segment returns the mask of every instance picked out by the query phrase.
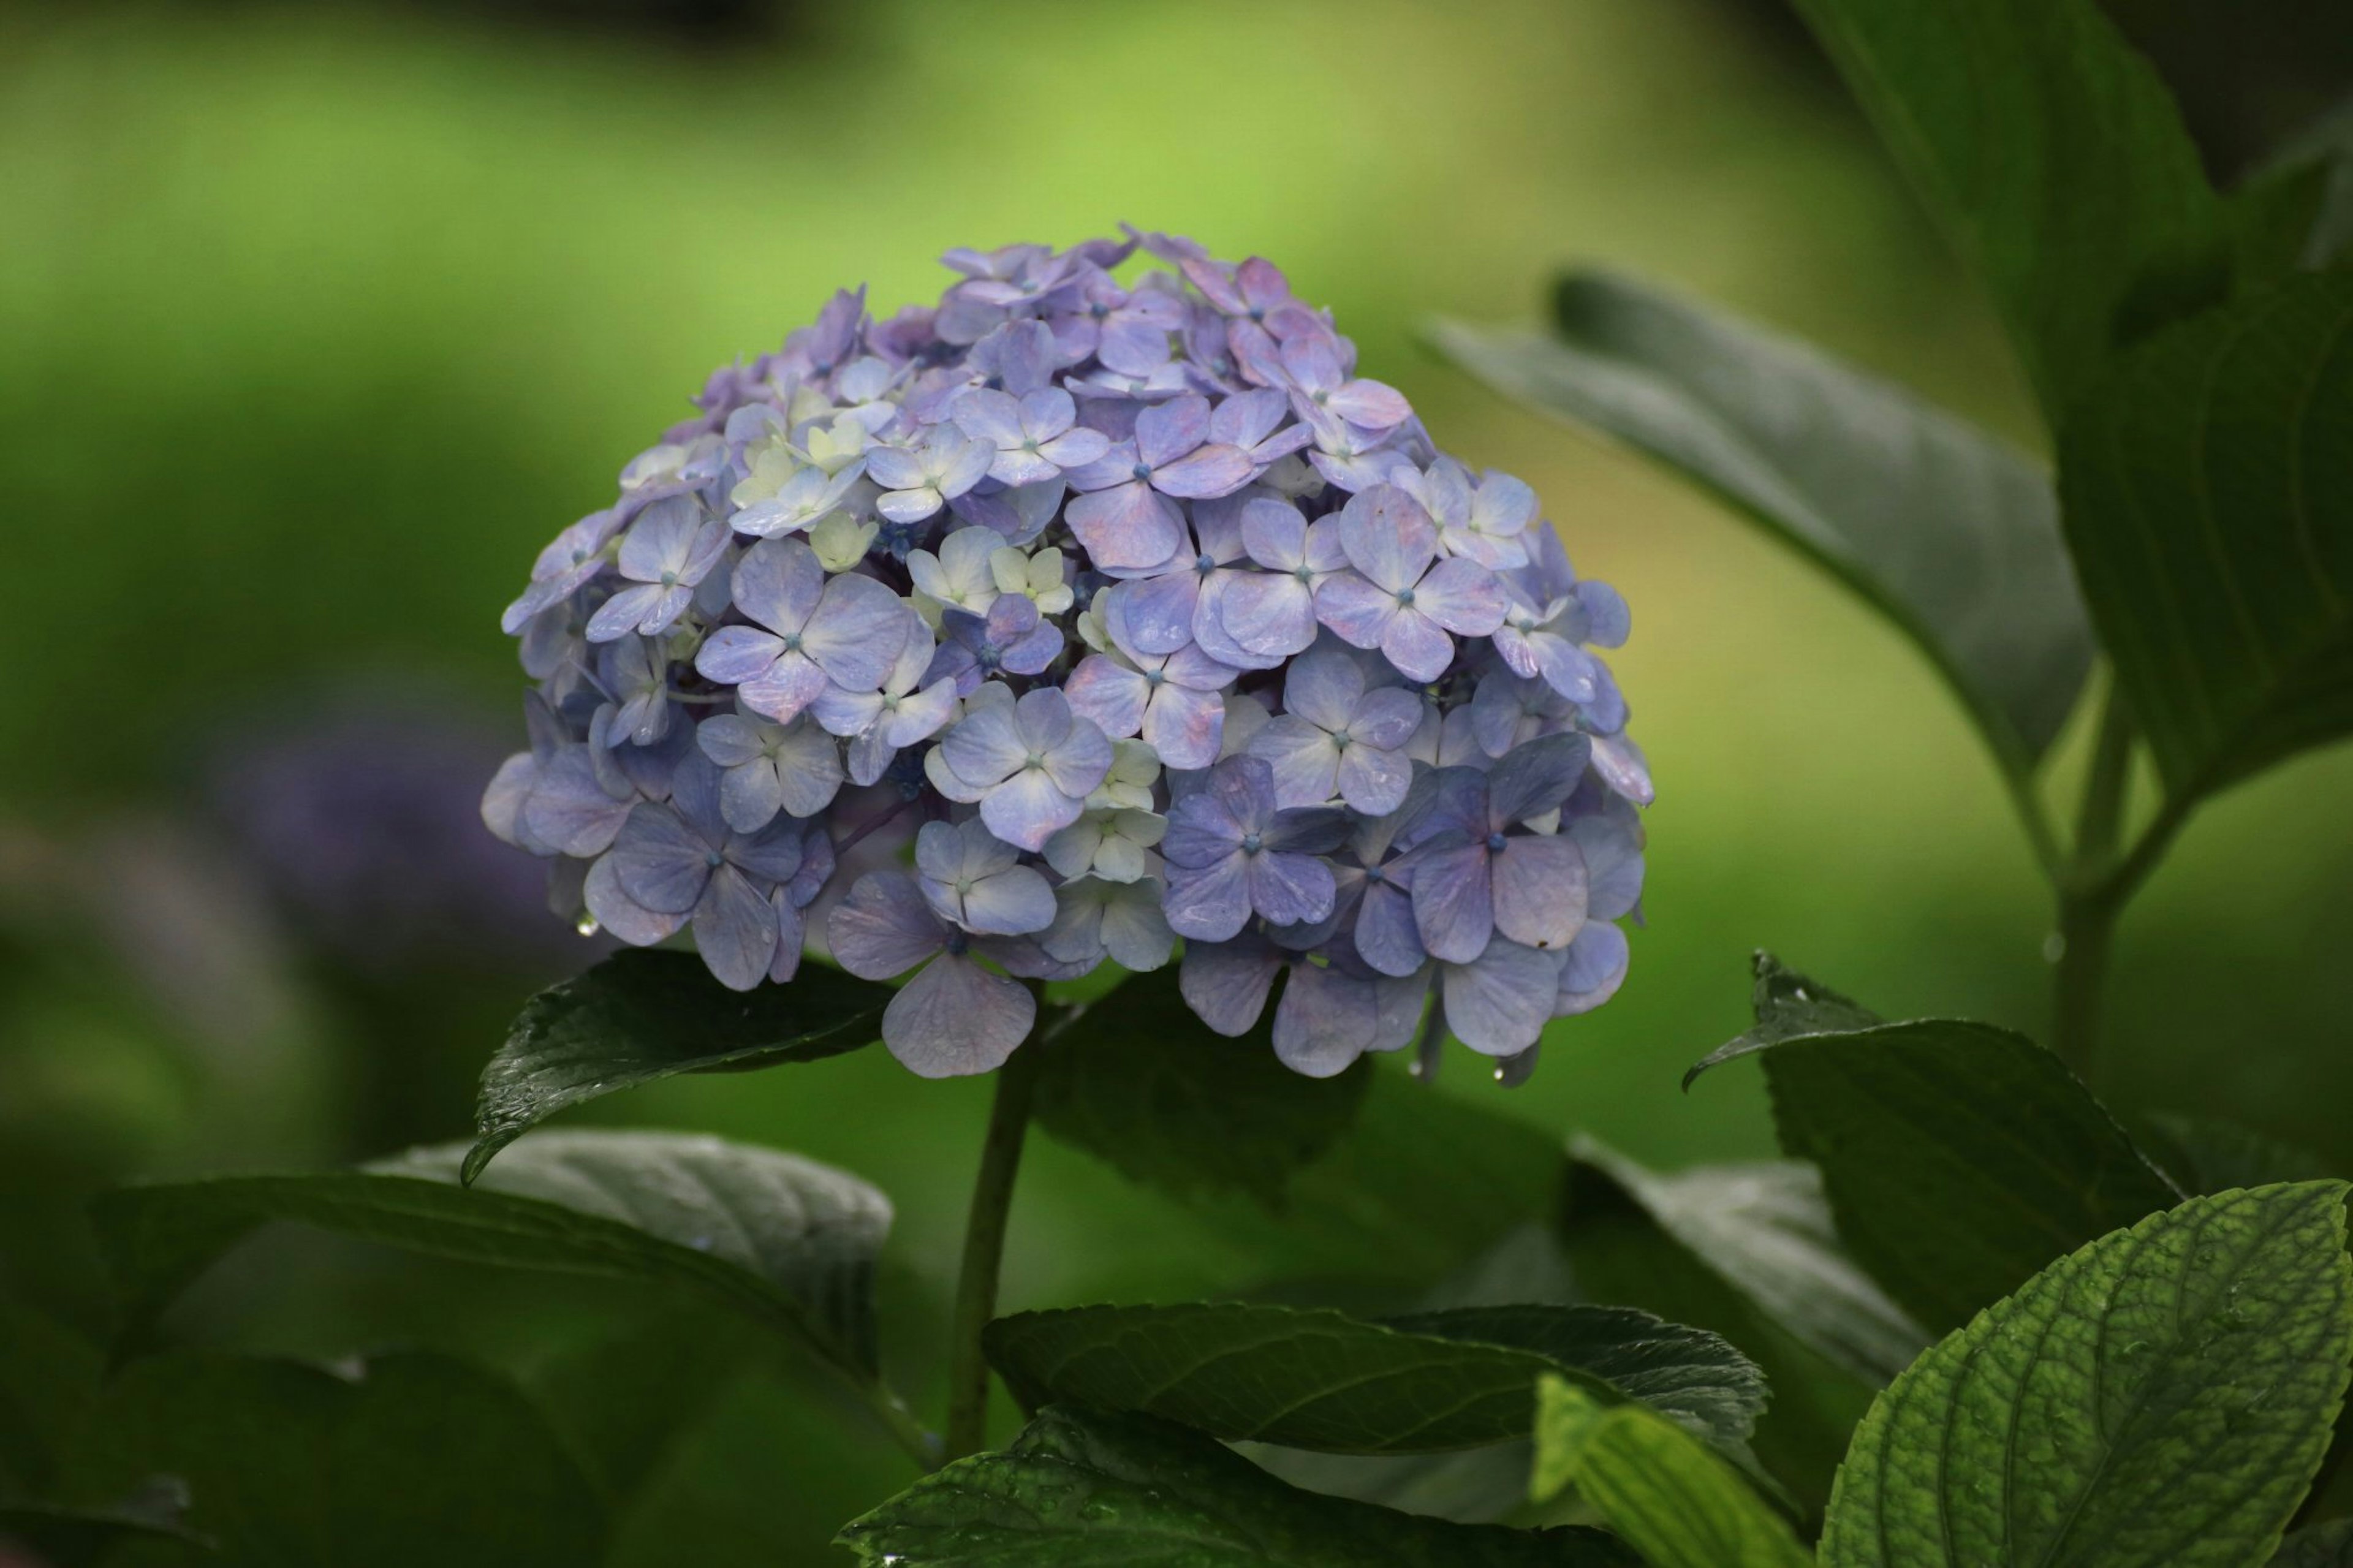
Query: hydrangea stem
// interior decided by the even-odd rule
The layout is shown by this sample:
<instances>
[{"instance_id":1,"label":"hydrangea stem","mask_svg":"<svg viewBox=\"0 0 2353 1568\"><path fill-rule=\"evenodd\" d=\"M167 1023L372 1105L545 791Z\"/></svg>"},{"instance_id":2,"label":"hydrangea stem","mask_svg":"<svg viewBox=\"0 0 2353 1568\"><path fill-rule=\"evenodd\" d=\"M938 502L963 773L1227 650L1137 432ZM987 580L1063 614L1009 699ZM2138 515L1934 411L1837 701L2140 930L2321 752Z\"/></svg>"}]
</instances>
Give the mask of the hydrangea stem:
<instances>
[{"instance_id":1,"label":"hydrangea stem","mask_svg":"<svg viewBox=\"0 0 2353 1568\"><path fill-rule=\"evenodd\" d=\"M979 1451L986 1444L989 1371L982 1351L982 1332L994 1316L1008 1215L1025 1140L1036 1076L1044 1058L1035 1034L1024 1048L1016 1050L996 1075L995 1091L967 1220L951 1332L949 1399L944 1458L951 1460Z\"/></svg>"},{"instance_id":2,"label":"hydrangea stem","mask_svg":"<svg viewBox=\"0 0 2353 1568\"><path fill-rule=\"evenodd\" d=\"M2130 714L2113 683L2105 697L2078 821L2073 861L2060 890L2054 972L2053 1047L2081 1078L2090 1080L2097 1057L2103 1016L2103 999L2117 917L2130 890L2113 877L2125 812L2135 731Z\"/></svg>"}]
</instances>

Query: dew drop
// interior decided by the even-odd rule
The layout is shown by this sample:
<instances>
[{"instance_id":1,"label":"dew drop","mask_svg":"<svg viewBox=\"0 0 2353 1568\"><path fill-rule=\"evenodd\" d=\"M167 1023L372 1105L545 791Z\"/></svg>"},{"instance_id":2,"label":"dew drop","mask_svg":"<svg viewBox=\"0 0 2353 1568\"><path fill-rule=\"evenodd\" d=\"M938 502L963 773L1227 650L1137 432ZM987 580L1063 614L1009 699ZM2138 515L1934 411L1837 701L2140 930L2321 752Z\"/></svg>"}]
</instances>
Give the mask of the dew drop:
<instances>
[{"instance_id":1,"label":"dew drop","mask_svg":"<svg viewBox=\"0 0 2353 1568\"><path fill-rule=\"evenodd\" d=\"M1107 1502L1097 1500L1083 1505L1080 1510L1080 1518L1090 1522L1100 1522L1117 1518L1117 1511L1114 1506Z\"/></svg>"},{"instance_id":2,"label":"dew drop","mask_svg":"<svg viewBox=\"0 0 2353 1568\"><path fill-rule=\"evenodd\" d=\"M2060 931L2054 931L2046 935L2042 942L2041 951L2043 960L2048 963L2056 964L2063 959L2067 946L2065 937Z\"/></svg>"},{"instance_id":3,"label":"dew drop","mask_svg":"<svg viewBox=\"0 0 2353 1568\"><path fill-rule=\"evenodd\" d=\"M601 928L596 919L591 914L583 914L575 923L575 930L582 937L593 937L598 934Z\"/></svg>"}]
</instances>

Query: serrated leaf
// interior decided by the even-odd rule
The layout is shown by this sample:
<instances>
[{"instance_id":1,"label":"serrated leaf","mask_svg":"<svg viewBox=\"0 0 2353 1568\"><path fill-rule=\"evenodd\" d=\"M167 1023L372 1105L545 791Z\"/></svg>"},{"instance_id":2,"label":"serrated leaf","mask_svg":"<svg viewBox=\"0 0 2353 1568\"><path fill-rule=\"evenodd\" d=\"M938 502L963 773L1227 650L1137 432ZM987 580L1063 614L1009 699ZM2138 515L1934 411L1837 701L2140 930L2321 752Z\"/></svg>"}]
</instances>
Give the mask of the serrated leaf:
<instances>
[{"instance_id":1,"label":"serrated leaf","mask_svg":"<svg viewBox=\"0 0 2353 1568\"><path fill-rule=\"evenodd\" d=\"M2300 1530L2285 1538L2270 1562L2270 1568L2353 1568L2353 1520L2338 1520Z\"/></svg>"},{"instance_id":2,"label":"serrated leaf","mask_svg":"<svg viewBox=\"0 0 2353 1568\"><path fill-rule=\"evenodd\" d=\"M85 1495L108 1496L158 1472L185 1478L190 1492L186 1525L218 1542L221 1560L248 1568L414 1568L428 1563L438 1568L572 1568L599 1560L607 1530L603 1501L528 1399L501 1377L443 1356L410 1352L372 1359L343 1376L292 1362L208 1352L177 1352L132 1364L111 1384L70 1466Z\"/></svg>"},{"instance_id":3,"label":"serrated leaf","mask_svg":"<svg viewBox=\"0 0 2353 1568\"><path fill-rule=\"evenodd\" d=\"M1039 1414L1007 1450L958 1460L846 1527L837 1540L869 1568L1640 1568L1633 1555L1605 1534L1577 1529L1529 1531L1450 1523L1292 1489L1203 1436L1155 1419L1056 1408Z\"/></svg>"},{"instance_id":4,"label":"serrated leaf","mask_svg":"<svg viewBox=\"0 0 2353 1568\"><path fill-rule=\"evenodd\" d=\"M1606 1406L1563 1379L1547 1375L1539 1384L1532 1496L1541 1502L1574 1483L1583 1500L1653 1568L1806 1568L1813 1560L1782 1519L1727 1465L1682 1428L1638 1405Z\"/></svg>"},{"instance_id":5,"label":"serrated leaf","mask_svg":"<svg viewBox=\"0 0 2353 1568\"><path fill-rule=\"evenodd\" d=\"M693 954L659 950L626 950L532 998L483 1071L477 1111L478 1140L464 1159L462 1176L470 1183L500 1151L547 1116L600 1096L683 1073L753 1069L841 1055L878 1040L881 1016L892 994L890 988L811 963L788 984L737 993L721 984Z\"/></svg>"},{"instance_id":6,"label":"serrated leaf","mask_svg":"<svg viewBox=\"0 0 2353 1568\"><path fill-rule=\"evenodd\" d=\"M2028 773L2069 715L2093 659L2092 634L2058 531L2055 496L2046 474L2001 442L1908 393L1795 342L1604 273L1567 276L1556 291L1556 337L1441 324L1435 342L1460 364L1505 394L1624 442L1694 482L1836 575L1910 637L1947 679L2005 768Z\"/></svg>"},{"instance_id":7,"label":"serrated leaf","mask_svg":"<svg viewBox=\"0 0 2353 1568\"><path fill-rule=\"evenodd\" d=\"M545 1132L520 1146L470 1191L457 1184L463 1144L421 1148L365 1171L223 1178L128 1187L102 1195L92 1207L101 1244L125 1293L134 1331L228 1248L266 1221L289 1220L442 1257L527 1269L653 1279L692 1287L802 1341L823 1356L871 1382L875 1363L871 1287L875 1259L892 1220L888 1199L849 1173L788 1154L699 1135L585 1131Z\"/></svg>"},{"instance_id":8,"label":"serrated leaf","mask_svg":"<svg viewBox=\"0 0 2353 1568\"><path fill-rule=\"evenodd\" d=\"M990 1324L984 1342L990 1360L1026 1408L1057 1402L1155 1415L1224 1438L1347 1454L1402 1454L1466 1447L1528 1435L1535 1378L1547 1372L1573 1379L1609 1404L1644 1397L1728 1444L1746 1437L1765 1398L1756 1368L1718 1337L1624 1309L1574 1307L1478 1308L1418 1314L1391 1325L1366 1322L1332 1310L1245 1304L1197 1304L1162 1307L1091 1307L1016 1314Z\"/></svg>"},{"instance_id":9,"label":"serrated leaf","mask_svg":"<svg viewBox=\"0 0 2353 1568\"><path fill-rule=\"evenodd\" d=\"M1821 1552L1825 1568L1962 1568L1989 1562L2032 1563L2053 1568L2227 1568L2264 1561L2317 1467L2344 1392L2353 1344L2353 1269L2345 1254L2344 1183L2305 1183L2200 1197L2074 1251L1934 1348L1883 1394L1859 1431L1831 1503Z\"/></svg>"},{"instance_id":10,"label":"serrated leaf","mask_svg":"<svg viewBox=\"0 0 2353 1568\"><path fill-rule=\"evenodd\" d=\"M2024 1037L1989 1026L1949 1020L1924 1020L1814 1033L1787 1033L1779 1005L1767 1002L1764 977L1780 966L1760 953L1760 1029L1716 1053L1712 1062L1761 1048L1778 1138L1786 1153L1817 1165L1843 1246L1908 1312L1933 1331L1947 1331L2024 1282L2052 1258L2175 1202L2179 1196L2059 1058ZM1812 982L1781 970L1777 980L1793 994L1812 992Z\"/></svg>"},{"instance_id":11,"label":"serrated leaf","mask_svg":"<svg viewBox=\"0 0 2353 1568\"><path fill-rule=\"evenodd\" d=\"M2228 282L2228 224L2166 87L2089 0L1797 0L1803 15L1897 163L1991 294L2052 426L2059 426L2117 343L2217 299Z\"/></svg>"},{"instance_id":12,"label":"serrated leaf","mask_svg":"<svg viewBox=\"0 0 2353 1568\"><path fill-rule=\"evenodd\" d=\"M2353 272L2331 271L2297 277L2156 336L2116 363L2062 432L2060 449L2066 531L2094 620L2176 809L2295 753L2353 731L2353 467L2343 457L2353 446Z\"/></svg>"},{"instance_id":13,"label":"serrated leaf","mask_svg":"<svg viewBox=\"0 0 2353 1568\"><path fill-rule=\"evenodd\" d=\"M1038 1079L1033 1115L1049 1134L1108 1163L1131 1179L1185 1198L1230 1189L1280 1210L1292 1175L1330 1150L1351 1125L1371 1084L1372 1063L1364 1060L1332 1079L1311 1079L1282 1066L1271 1048L1271 1008L1250 1031L1236 1038L1210 1031L1183 1001L1173 966L1129 979L1053 1037L1032 1047L1046 1058Z\"/></svg>"}]
</instances>

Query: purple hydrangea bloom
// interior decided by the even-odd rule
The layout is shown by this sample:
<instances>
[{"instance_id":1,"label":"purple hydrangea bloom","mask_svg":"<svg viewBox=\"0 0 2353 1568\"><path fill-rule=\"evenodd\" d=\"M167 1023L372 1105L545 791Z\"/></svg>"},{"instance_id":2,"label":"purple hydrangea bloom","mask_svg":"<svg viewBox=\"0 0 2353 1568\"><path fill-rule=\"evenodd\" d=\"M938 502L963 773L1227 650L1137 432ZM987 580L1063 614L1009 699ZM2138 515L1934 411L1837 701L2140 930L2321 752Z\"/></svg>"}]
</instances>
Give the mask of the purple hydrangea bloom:
<instances>
[{"instance_id":1,"label":"purple hydrangea bloom","mask_svg":"<svg viewBox=\"0 0 2353 1568\"><path fill-rule=\"evenodd\" d=\"M835 963L872 978L911 975L883 1019L889 1048L924 1075L987 1071L1022 1042L1037 1015L1030 982L1170 963L1182 940L1181 992L1209 1027L1240 1036L1268 1014L1277 1058L1311 1076L1450 1033L1521 1077L1548 1021L1599 1006L1628 973L1624 924L1639 924L1650 773L1605 654L1628 636L1625 602L1574 571L1527 486L1440 453L1399 390L1359 373L1356 347L1264 258L1228 264L1183 237L1130 230L1123 239L955 250L940 301L875 318L862 290L839 293L777 350L714 373L686 418L623 468L617 496L557 535L503 616L532 681L527 748L501 765L481 803L491 831L547 860L560 910L638 946L691 936L716 976L739 989L795 975L813 910Z\"/></svg>"}]
</instances>

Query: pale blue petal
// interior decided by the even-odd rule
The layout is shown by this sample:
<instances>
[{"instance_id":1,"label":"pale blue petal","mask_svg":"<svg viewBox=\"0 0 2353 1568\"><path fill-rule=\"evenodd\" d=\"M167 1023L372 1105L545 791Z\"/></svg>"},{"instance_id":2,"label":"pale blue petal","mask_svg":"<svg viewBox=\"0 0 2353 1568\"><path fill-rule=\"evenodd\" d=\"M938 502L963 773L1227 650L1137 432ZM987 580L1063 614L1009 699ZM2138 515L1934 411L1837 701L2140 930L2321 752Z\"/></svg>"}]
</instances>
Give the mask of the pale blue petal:
<instances>
[{"instance_id":1,"label":"pale blue petal","mask_svg":"<svg viewBox=\"0 0 2353 1568\"><path fill-rule=\"evenodd\" d=\"M1422 943L1433 956L1452 964L1474 961L1489 944L1494 929L1488 849L1482 842L1444 847L1432 846L1416 853L1412 868L1413 912Z\"/></svg>"},{"instance_id":2,"label":"pale blue petal","mask_svg":"<svg viewBox=\"0 0 2353 1568\"><path fill-rule=\"evenodd\" d=\"M898 871L879 871L863 876L828 918L827 932L828 947L836 962L849 973L869 979L886 979L903 973L940 949L946 936L913 879Z\"/></svg>"},{"instance_id":3,"label":"pale blue petal","mask_svg":"<svg viewBox=\"0 0 2353 1568\"><path fill-rule=\"evenodd\" d=\"M882 1031L885 1045L901 1063L921 1077L934 1079L988 1072L1002 1065L1028 1037L1035 1017L1035 999L1019 982L987 970L967 956L942 953L895 994L883 1014Z\"/></svg>"},{"instance_id":4,"label":"pale blue petal","mask_svg":"<svg viewBox=\"0 0 2353 1568\"><path fill-rule=\"evenodd\" d=\"M733 866L722 866L713 872L694 909L691 923L696 946L712 974L732 990L749 991L765 979L776 953L777 935L776 914L766 897Z\"/></svg>"},{"instance_id":5,"label":"pale blue petal","mask_svg":"<svg viewBox=\"0 0 2353 1568\"><path fill-rule=\"evenodd\" d=\"M1247 1034L1260 1019L1271 984L1282 965L1282 955L1261 939L1250 937L1226 942L1189 942L1180 968L1179 991L1190 1008L1210 1030L1230 1037Z\"/></svg>"},{"instance_id":6,"label":"pale blue petal","mask_svg":"<svg viewBox=\"0 0 2353 1568\"><path fill-rule=\"evenodd\" d=\"M1502 935L1527 946L1553 950L1567 948L1587 918L1587 877L1585 861L1576 844L1565 837L1515 836L1507 839L1504 849L1491 858L1490 874L1495 926Z\"/></svg>"},{"instance_id":7,"label":"pale blue petal","mask_svg":"<svg viewBox=\"0 0 2353 1568\"><path fill-rule=\"evenodd\" d=\"M1625 979L1630 964L1630 949L1624 931L1615 925L1603 921L1591 921L1581 930L1566 952L1554 1009L1555 1016L1577 1016L1599 1006L1616 994Z\"/></svg>"},{"instance_id":8,"label":"pale blue petal","mask_svg":"<svg viewBox=\"0 0 2353 1568\"><path fill-rule=\"evenodd\" d=\"M1236 850L1204 867L1191 868L1171 865L1163 906L1172 930L1189 940L1221 943L1238 935L1251 916L1249 858Z\"/></svg>"},{"instance_id":9,"label":"pale blue petal","mask_svg":"<svg viewBox=\"0 0 2353 1568\"><path fill-rule=\"evenodd\" d=\"M1508 1057L1535 1045L1556 999L1561 954L1541 952L1499 939L1474 963L1444 965L1441 971L1441 994L1448 1029L1472 1049L1489 1056Z\"/></svg>"}]
</instances>

